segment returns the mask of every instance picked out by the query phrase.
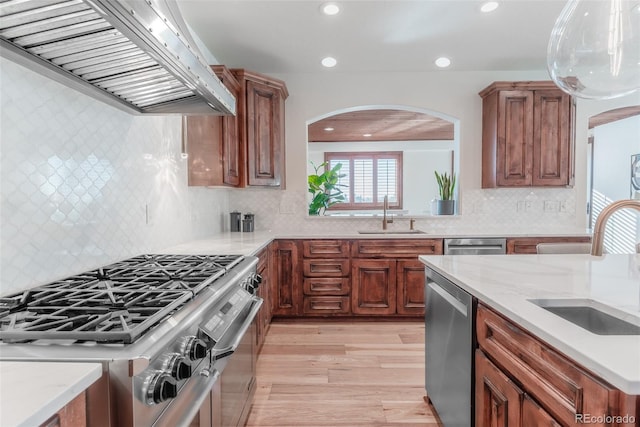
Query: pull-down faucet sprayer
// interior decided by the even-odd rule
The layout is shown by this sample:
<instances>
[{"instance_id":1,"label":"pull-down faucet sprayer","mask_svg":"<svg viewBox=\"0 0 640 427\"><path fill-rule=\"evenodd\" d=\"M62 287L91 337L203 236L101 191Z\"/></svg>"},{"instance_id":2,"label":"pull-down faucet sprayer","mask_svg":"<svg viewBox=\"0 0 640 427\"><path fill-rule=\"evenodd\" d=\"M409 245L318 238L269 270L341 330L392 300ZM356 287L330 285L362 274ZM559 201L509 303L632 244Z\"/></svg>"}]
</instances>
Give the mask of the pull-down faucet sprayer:
<instances>
[{"instance_id":1,"label":"pull-down faucet sprayer","mask_svg":"<svg viewBox=\"0 0 640 427\"><path fill-rule=\"evenodd\" d=\"M388 195L385 195L383 201L383 216L382 229L385 230L387 229L387 224L389 223L393 223L393 219L389 214L388 218L387 211L389 208Z\"/></svg>"},{"instance_id":2,"label":"pull-down faucet sprayer","mask_svg":"<svg viewBox=\"0 0 640 427\"><path fill-rule=\"evenodd\" d=\"M602 256L604 241L604 233L607 222L610 216L618 210L626 208L632 208L640 212L640 200L624 199L626 200L619 200L610 204L603 209L598 216L598 217L594 226L594 231L592 241L591 255L598 256Z\"/></svg>"}]
</instances>

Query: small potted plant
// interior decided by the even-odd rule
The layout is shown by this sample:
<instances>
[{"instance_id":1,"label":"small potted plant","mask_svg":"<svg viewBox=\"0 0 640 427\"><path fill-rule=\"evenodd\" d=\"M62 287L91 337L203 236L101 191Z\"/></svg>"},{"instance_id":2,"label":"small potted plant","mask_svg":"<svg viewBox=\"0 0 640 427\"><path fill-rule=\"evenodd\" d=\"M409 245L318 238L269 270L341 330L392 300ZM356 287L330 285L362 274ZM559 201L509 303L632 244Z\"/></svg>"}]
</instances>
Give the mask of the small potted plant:
<instances>
[{"instance_id":1,"label":"small potted plant","mask_svg":"<svg viewBox=\"0 0 640 427\"><path fill-rule=\"evenodd\" d=\"M436 215L453 215L455 211L454 188L455 188L456 180L455 174L452 173L450 177L446 172L440 174L436 171L434 171L438 185L439 199L433 201L434 213Z\"/></svg>"},{"instance_id":2,"label":"small potted plant","mask_svg":"<svg viewBox=\"0 0 640 427\"><path fill-rule=\"evenodd\" d=\"M328 162L324 162L317 166L312 162L310 162L315 170L315 174L308 175L308 191L312 194L312 199L309 205L309 215L320 215L325 213L326 209L335 204L345 201L345 195L339 187L344 186L338 183L340 178L347 176L343 174L339 174L342 164L338 163L331 169L327 168ZM325 169L324 173L319 173L321 168Z\"/></svg>"}]
</instances>

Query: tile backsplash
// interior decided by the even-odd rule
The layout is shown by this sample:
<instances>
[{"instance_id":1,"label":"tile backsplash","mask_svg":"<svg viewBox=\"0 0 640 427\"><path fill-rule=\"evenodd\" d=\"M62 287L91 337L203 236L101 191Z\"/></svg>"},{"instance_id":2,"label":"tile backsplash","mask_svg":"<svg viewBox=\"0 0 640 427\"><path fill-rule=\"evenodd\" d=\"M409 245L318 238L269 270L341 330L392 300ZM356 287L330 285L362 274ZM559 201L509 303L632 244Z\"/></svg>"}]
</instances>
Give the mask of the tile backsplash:
<instances>
[{"instance_id":1,"label":"tile backsplash","mask_svg":"<svg viewBox=\"0 0 640 427\"><path fill-rule=\"evenodd\" d=\"M228 214L228 190L192 188L187 187L186 161L181 154L181 116L134 116L109 106L7 60L1 59L0 104L0 186L1 194L0 217L0 295L141 253L150 252L175 244L222 231Z\"/></svg>"},{"instance_id":2,"label":"tile backsplash","mask_svg":"<svg viewBox=\"0 0 640 427\"><path fill-rule=\"evenodd\" d=\"M581 233L586 230L576 228L577 209L575 199L575 190L568 188L546 188L520 189L480 189L463 191L460 216L417 217L416 227L429 233L460 235L515 234L566 234ZM307 192L289 190L283 191L268 189L246 189L241 191L235 190L230 193L230 207L243 213L250 212L255 214L256 230L270 230L276 233L308 233L321 235L329 231L333 233L352 233L356 230L376 229L381 227L379 218L306 217ZM403 218L396 217L393 224L389 224L389 229L407 230L410 216Z\"/></svg>"}]
</instances>

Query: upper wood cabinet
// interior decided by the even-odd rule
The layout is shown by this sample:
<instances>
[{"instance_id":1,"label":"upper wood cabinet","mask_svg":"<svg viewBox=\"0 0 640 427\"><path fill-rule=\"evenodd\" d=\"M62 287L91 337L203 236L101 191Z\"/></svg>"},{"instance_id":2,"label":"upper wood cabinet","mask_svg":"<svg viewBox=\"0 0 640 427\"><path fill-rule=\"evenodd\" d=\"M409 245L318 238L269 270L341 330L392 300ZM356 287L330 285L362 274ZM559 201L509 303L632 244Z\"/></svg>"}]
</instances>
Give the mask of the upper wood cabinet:
<instances>
[{"instance_id":1,"label":"upper wood cabinet","mask_svg":"<svg viewBox=\"0 0 640 427\"><path fill-rule=\"evenodd\" d=\"M184 116L183 121L183 141L188 154L189 186L232 186L236 187L261 186L284 188L285 182L285 158L284 125L285 115L284 102L288 95L284 82L253 72L242 69L229 69L222 65L216 65L211 67L221 81L236 98L236 116Z\"/></svg>"},{"instance_id":2,"label":"upper wood cabinet","mask_svg":"<svg viewBox=\"0 0 640 427\"><path fill-rule=\"evenodd\" d=\"M482 188L540 186L572 186L574 175L574 103L570 96L562 91L552 82L495 82L479 93L483 99L482 164Z\"/></svg>"},{"instance_id":3,"label":"upper wood cabinet","mask_svg":"<svg viewBox=\"0 0 640 427\"><path fill-rule=\"evenodd\" d=\"M289 94L283 81L243 69L232 69L231 71L240 83L240 95L237 99L237 117L240 123L240 139L246 155L246 186L264 186L284 188L285 184L285 110L284 103Z\"/></svg>"},{"instance_id":4,"label":"upper wood cabinet","mask_svg":"<svg viewBox=\"0 0 640 427\"><path fill-rule=\"evenodd\" d=\"M218 186L222 185L238 187L243 184L243 149L239 139L239 121L237 116L224 116L208 115L204 116L183 116L183 141L188 154L188 186ZM237 99L241 95L240 84L227 68L223 66L212 66L212 68L221 81Z\"/></svg>"}]
</instances>

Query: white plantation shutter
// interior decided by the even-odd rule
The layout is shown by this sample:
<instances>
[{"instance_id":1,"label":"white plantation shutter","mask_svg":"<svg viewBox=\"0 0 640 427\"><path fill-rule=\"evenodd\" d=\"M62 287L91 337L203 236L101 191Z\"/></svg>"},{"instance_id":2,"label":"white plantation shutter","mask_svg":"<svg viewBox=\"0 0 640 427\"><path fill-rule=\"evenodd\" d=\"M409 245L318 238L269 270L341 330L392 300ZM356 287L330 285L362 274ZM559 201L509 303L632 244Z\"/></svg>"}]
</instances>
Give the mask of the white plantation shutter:
<instances>
[{"instance_id":1,"label":"white plantation shutter","mask_svg":"<svg viewBox=\"0 0 640 427\"><path fill-rule=\"evenodd\" d=\"M341 162L342 166L339 173L345 175L339 182L346 198L345 202L335 205L333 209L381 209L383 202L384 196L388 195L390 205L396 208L402 208L401 203L402 152L371 152L331 153L327 152L324 157L329 163L329 167L333 168L337 164Z\"/></svg>"},{"instance_id":2,"label":"white plantation shutter","mask_svg":"<svg viewBox=\"0 0 640 427\"><path fill-rule=\"evenodd\" d=\"M397 173L398 163L396 159L392 158L379 158L377 161L377 201L383 200L385 195L387 195L390 203L397 202L398 198L397 189Z\"/></svg>"},{"instance_id":3,"label":"white plantation shutter","mask_svg":"<svg viewBox=\"0 0 640 427\"><path fill-rule=\"evenodd\" d=\"M373 203L373 159L353 159L353 183L354 203Z\"/></svg>"}]
</instances>

